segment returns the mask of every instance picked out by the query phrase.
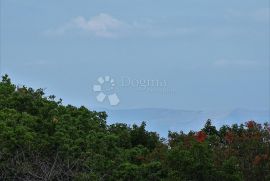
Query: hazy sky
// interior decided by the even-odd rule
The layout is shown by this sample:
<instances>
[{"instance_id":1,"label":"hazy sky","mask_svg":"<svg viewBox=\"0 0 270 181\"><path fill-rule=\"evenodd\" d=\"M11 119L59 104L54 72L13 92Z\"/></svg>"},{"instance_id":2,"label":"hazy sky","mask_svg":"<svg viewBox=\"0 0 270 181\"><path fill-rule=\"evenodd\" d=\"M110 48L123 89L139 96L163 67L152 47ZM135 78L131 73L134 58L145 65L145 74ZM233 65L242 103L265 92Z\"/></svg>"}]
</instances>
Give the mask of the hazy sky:
<instances>
[{"instance_id":1,"label":"hazy sky","mask_svg":"<svg viewBox=\"0 0 270 181\"><path fill-rule=\"evenodd\" d=\"M245 108L250 109L269 109L269 67L269 0L228 0L224 1L210 0L109 0L67 0L63 1L49 0L44 1L30 0L1 0L1 73L8 73L16 84L24 84L37 88L46 88L46 93L55 95L59 98L63 98L65 104L84 105L91 108L102 107L119 109L124 108L136 108L155 107L196 110ZM114 79L115 91L102 91L107 95L115 92L120 102L117 106L111 107L107 98L102 102L98 102L96 98L99 92L93 92L93 85L98 85L98 77L108 75ZM139 87L144 85L148 88Z\"/></svg>"}]
</instances>

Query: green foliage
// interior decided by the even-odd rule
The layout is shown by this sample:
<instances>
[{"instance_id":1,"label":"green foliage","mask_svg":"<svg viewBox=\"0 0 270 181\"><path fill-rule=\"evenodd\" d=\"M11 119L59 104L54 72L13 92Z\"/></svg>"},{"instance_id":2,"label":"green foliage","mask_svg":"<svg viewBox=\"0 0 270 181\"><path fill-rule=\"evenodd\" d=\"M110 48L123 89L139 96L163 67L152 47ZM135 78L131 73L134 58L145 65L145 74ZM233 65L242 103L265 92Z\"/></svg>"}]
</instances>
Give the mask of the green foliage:
<instances>
[{"instance_id":1,"label":"green foliage","mask_svg":"<svg viewBox=\"0 0 270 181\"><path fill-rule=\"evenodd\" d=\"M212 125L210 119L206 122L205 126L199 133L191 132L189 134L170 132L167 141L159 137L157 133L147 131L145 121L140 125L129 126L125 124L106 125L106 112L97 112L89 110L83 106L79 108L69 105L62 105L62 100L56 101L54 95L46 97L42 89L35 89L24 87L16 87L6 74L0 83L0 180L107 180L111 181L118 180L126 181L133 180L151 180L155 181L162 180L210 180L232 181L237 180L267 180L270 176L269 145L270 141L269 130L269 125L262 126L254 122L249 122L245 125L222 126L219 131Z\"/></svg>"}]
</instances>

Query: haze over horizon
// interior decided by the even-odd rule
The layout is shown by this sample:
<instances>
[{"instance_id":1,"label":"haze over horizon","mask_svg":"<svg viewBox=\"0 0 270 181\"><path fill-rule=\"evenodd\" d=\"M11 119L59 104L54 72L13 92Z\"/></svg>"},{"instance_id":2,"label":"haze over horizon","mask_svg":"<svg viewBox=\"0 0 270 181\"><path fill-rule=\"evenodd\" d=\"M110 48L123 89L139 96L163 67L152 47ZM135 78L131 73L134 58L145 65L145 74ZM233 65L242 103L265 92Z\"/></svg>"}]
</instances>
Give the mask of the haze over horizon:
<instances>
[{"instance_id":1,"label":"haze over horizon","mask_svg":"<svg viewBox=\"0 0 270 181\"><path fill-rule=\"evenodd\" d=\"M53 94L58 98L62 98L65 104L70 104L78 106L83 105L89 108L122 109L147 108L159 108L187 110L233 110L237 108L251 110L270 110L269 41L269 1L265 0L259 1L248 0L216 2L208 0L204 1L188 0L180 1L138 0L129 2L122 0L109 1L103 0L95 0L91 1L81 0L75 4L71 1L59 2L51 0L40 2L32 0L23 1L17 0L1 1L1 31L0 60L1 74L7 73L16 84L22 84L36 88L45 88L46 95ZM116 94L112 99L116 105L112 106L108 98L100 96L100 103L97 97L101 91L93 90L93 86L100 84L97 79L107 76L114 80L114 90L105 91L105 96Z\"/></svg>"}]
</instances>

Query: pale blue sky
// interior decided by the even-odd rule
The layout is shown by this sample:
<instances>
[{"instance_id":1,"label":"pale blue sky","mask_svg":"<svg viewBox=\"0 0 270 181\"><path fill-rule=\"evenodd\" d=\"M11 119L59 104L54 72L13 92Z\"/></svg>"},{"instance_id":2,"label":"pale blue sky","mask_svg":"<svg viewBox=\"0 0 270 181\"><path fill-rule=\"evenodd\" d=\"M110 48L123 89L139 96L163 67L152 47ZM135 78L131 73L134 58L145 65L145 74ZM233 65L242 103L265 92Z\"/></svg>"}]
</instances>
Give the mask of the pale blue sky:
<instances>
[{"instance_id":1,"label":"pale blue sky","mask_svg":"<svg viewBox=\"0 0 270 181\"><path fill-rule=\"evenodd\" d=\"M224 1L208 0L172 0L168 1L162 0L79 0L75 1L67 0L63 1L49 0L44 1L30 0L1 0L1 73L8 73L16 83L24 84L38 88L46 88L46 92L63 98L65 104L84 105L91 108L96 107L105 107L110 108L108 102L99 103L96 99L96 93L91 90L99 76L111 75L118 83L123 76L138 80L166 80L168 90L173 90L173 93L163 93L159 90L153 93L132 87L126 88L118 85L116 92L120 99L120 104L116 108L135 108L156 107L193 110L246 108L251 109L269 109L269 39L269 0L228 0Z\"/></svg>"}]
</instances>

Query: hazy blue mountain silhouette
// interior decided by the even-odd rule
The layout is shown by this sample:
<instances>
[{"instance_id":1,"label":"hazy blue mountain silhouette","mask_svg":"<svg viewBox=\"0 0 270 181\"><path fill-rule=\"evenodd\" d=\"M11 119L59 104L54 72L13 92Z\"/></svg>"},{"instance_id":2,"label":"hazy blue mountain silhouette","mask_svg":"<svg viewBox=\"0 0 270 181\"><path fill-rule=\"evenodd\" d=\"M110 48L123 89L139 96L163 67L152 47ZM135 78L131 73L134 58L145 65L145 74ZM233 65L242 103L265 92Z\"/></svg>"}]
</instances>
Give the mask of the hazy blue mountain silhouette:
<instances>
[{"instance_id":1,"label":"hazy blue mountain silhouette","mask_svg":"<svg viewBox=\"0 0 270 181\"><path fill-rule=\"evenodd\" d=\"M141 109L118 109L120 110L112 109L97 109L100 110L105 110L108 114L108 123L110 124L118 122L125 123L131 125L135 123L139 124L144 120L147 124L147 128L153 131L157 131L161 136L166 137L169 130L174 131L179 131L181 130L185 132L192 130L196 131L202 127L207 119L212 119L213 124L218 127L225 124L230 125L236 123L243 123L249 120L254 120L260 123L266 122L270 120L270 115L269 111L265 110L255 110L237 109L230 111L199 111L181 110L173 109L151 108L143 108Z\"/></svg>"}]
</instances>

